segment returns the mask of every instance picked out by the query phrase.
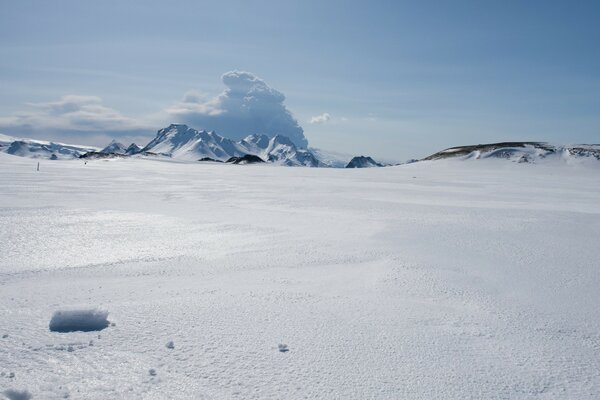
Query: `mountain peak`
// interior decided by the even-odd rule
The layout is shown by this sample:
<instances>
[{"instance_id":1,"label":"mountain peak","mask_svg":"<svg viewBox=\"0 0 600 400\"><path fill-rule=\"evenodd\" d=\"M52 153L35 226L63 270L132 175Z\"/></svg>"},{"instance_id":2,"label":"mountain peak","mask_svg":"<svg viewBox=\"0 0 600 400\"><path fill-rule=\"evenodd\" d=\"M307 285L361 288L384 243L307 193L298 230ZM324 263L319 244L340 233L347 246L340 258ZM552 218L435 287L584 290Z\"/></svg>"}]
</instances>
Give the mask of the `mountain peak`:
<instances>
[{"instance_id":1,"label":"mountain peak","mask_svg":"<svg viewBox=\"0 0 600 400\"><path fill-rule=\"evenodd\" d=\"M127 148L121 143L113 139L107 146L100 151L101 153L114 154L125 154L127 150Z\"/></svg>"},{"instance_id":2,"label":"mountain peak","mask_svg":"<svg viewBox=\"0 0 600 400\"><path fill-rule=\"evenodd\" d=\"M214 131L209 132L205 130L199 131L184 124L172 124L165 128L159 130L156 137L143 148L141 152L150 152L189 161L209 158L215 160L226 161L232 157L243 157L247 155L257 156L261 159L284 165L309 166L315 167L323 165L307 150L298 150L294 144L287 136L277 135L271 138L263 134L253 134L238 142L221 136Z\"/></svg>"},{"instance_id":3,"label":"mountain peak","mask_svg":"<svg viewBox=\"0 0 600 400\"><path fill-rule=\"evenodd\" d=\"M180 129L186 130L189 128L188 125L184 124L171 123L167 128L164 128L168 130L175 129L181 130Z\"/></svg>"},{"instance_id":4,"label":"mountain peak","mask_svg":"<svg viewBox=\"0 0 600 400\"><path fill-rule=\"evenodd\" d=\"M131 143L127 148L125 152L125 154L130 155L136 154L140 152L141 150L141 149L137 144L133 143Z\"/></svg>"},{"instance_id":5,"label":"mountain peak","mask_svg":"<svg viewBox=\"0 0 600 400\"><path fill-rule=\"evenodd\" d=\"M346 168L362 168L379 167L383 167L383 164L378 163L369 156L356 156L355 158L354 156L346 166Z\"/></svg>"},{"instance_id":6,"label":"mountain peak","mask_svg":"<svg viewBox=\"0 0 600 400\"><path fill-rule=\"evenodd\" d=\"M291 146L295 146L291 140L288 137L277 134L270 140L272 140L274 144L281 144Z\"/></svg>"}]
</instances>

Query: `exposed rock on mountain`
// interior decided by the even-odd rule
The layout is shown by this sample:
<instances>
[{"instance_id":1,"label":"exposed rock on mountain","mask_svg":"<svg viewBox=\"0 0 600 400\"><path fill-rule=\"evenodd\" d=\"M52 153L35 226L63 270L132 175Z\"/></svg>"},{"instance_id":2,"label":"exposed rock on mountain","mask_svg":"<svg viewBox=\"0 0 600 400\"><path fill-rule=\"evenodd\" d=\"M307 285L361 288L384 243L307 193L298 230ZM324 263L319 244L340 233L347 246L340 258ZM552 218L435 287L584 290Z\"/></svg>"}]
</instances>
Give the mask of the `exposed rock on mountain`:
<instances>
[{"instance_id":1,"label":"exposed rock on mountain","mask_svg":"<svg viewBox=\"0 0 600 400\"><path fill-rule=\"evenodd\" d=\"M85 153L91 151L96 151L99 149L89 146L84 146L37 140L21 138L16 138L0 134L0 150L9 154L25 157L51 159L63 159L76 158Z\"/></svg>"},{"instance_id":2,"label":"exposed rock on mountain","mask_svg":"<svg viewBox=\"0 0 600 400\"><path fill-rule=\"evenodd\" d=\"M377 162L370 157L368 156L357 156L352 158L345 168L362 168L379 167L383 167L384 165Z\"/></svg>"},{"instance_id":3,"label":"exposed rock on mountain","mask_svg":"<svg viewBox=\"0 0 600 400\"><path fill-rule=\"evenodd\" d=\"M452 158L463 159L482 159L497 158L510 160L514 162L525 163L534 163L543 159L550 158L560 158L564 160L568 160L572 158L583 159L593 159L600 160L600 145L575 145L557 146L542 142L499 142L501 143L483 144L454 147L439 152L425 158L422 160L436 160Z\"/></svg>"},{"instance_id":4,"label":"exposed rock on mountain","mask_svg":"<svg viewBox=\"0 0 600 400\"><path fill-rule=\"evenodd\" d=\"M237 164L250 164L259 163L263 163L266 161L255 155L247 154L241 157L232 157L226 161L228 162L226 163Z\"/></svg>"},{"instance_id":5,"label":"exposed rock on mountain","mask_svg":"<svg viewBox=\"0 0 600 400\"><path fill-rule=\"evenodd\" d=\"M112 154L126 154L127 150L127 149L122 143L115 141L117 140L112 140L111 143L104 148L100 151L101 153Z\"/></svg>"},{"instance_id":6,"label":"exposed rock on mountain","mask_svg":"<svg viewBox=\"0 0 600 400\"><path fill-rule=\"evenodd\" d=\"M282 165L295 166L308 166L313 167L324 166L310 151L297 148L292 141L285 137L280 135L270 138L265 135L251 135L238 142L225 138L214 132L199 131L182 124L173 124L166 128L159 130L156 137L141 150L150 151L177 159L188 160L196 160L204 158L209 158L215 160L226 161L233 157L242 157L248 154L255 155L264 160Z\"/></svg>"}]
</instances>

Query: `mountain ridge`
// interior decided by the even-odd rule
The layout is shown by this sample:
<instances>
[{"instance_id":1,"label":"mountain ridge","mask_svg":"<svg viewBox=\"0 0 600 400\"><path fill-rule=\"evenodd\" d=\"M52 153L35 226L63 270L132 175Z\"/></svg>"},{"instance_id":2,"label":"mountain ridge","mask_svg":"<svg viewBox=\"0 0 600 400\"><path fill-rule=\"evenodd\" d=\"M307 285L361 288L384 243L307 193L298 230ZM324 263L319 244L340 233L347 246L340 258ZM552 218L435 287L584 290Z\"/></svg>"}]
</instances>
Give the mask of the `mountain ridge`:
<instances>
[{"instance_id":1,"label":"mountain ridge","mask_svg":"<svg viewBox=\"0 0 600 400\"><path fill-rule=\"evenodd\" d=\"M287 137L280 135L276 135L270 138L265 135L250 135L240 141L236 141L220 136L215 131L197 130L185 124L172 124L158 131L156 137L147 144L141 151L154 153L177 159L192 161L207 158L222 161L226 161L233 157L242 157L246 155L253 155L272 163L289 166L303 166L314 167L325 166L308 150L300 149Z\"/></svg>"},{"instance_id":2,"label":"mountain ridge","mask_svg":"<svg viewBox=\"0 0 600 400\"><path fill-rule=\"evenodd\" d=\"M571 158L592 159L600 160L600 144L553 145L546 142L526 141L522 142L503 142L471 145L451 147L433 154L422 159L421 161L433 161L447 159L475 160L496 158L509 160L514 162L525 163L533 163L548 158L560 158L566 160Z\"/></svg>"}]
</instances>

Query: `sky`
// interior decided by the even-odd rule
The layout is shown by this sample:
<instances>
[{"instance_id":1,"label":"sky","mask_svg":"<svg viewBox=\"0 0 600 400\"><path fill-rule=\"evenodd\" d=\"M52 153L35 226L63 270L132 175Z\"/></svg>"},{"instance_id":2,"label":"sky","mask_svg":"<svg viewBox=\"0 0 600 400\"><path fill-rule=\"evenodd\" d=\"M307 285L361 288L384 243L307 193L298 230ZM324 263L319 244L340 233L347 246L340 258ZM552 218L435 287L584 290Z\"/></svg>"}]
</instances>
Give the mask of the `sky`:
<instances>
[{"instance_id":1,"label":"sky","mask_svg":"<svg viewBox=\"0 0 600 400\"><path fill-rule=\"evenodd\" d=\"M0 134L103 146L113 138L145 144L161 128L172 123L187 123L194 128L214 130L227 136L279 131L307 139L308 146L395 161L422 157L451 146L513 140L536 140L557 143L600 143L600 2L594 1L335 1L171 1L167 2L127 1L0 1Z\"/></svg>"}]
</instances>

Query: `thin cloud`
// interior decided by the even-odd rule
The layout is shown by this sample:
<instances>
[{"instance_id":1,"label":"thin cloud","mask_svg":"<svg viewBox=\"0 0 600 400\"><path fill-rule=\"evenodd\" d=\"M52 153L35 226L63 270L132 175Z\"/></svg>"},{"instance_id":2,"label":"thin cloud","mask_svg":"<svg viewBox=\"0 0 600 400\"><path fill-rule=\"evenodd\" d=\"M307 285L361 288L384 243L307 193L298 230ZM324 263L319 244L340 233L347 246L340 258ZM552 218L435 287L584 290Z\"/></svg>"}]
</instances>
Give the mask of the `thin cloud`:
<instances>
[{"instance_id":1,"label":"thin cloud","mask_svg":"<svg viewBox=\"0 0 600 400\"><path fill-rule=\"evenodd\" d=\"M331 115L330 114L325 112L317 116L313 116L310 120L309 122L312 124L323 124L330 121L331 117Z\"/></svg>"},{"instance_id":2,"label":"thin cloud","mask_svg":"<svg viewBox=\"0 0 600 400\"><path fill-rule=\"evenodd\" d=\"M105 131L140 128L141 124L130 118L124 116L117 111L103 105L101 98L94 96L86 96L69 95L61 97L58 101L36 103L27 103L31 110L17 114L13 116L0 118L0 128L11 128L38 127L42 129L59 129L89 131Z\"/></svg>"},{"instance_id":3,"label":"thin cloud","mask_svg":"<svg viewBox=\"0 0 600 400\"><path fill-rule=\"evenodd\" d=\"M139 137L149 133L149 128L135 120L125 116L117 111L102 104L102 99L96 96L66 95L55 101L35 103L27 103L29 110L7 117L0 117L0 130L8 134L58 140L84 141L89 143L90 139L117 137Z\"/></svg>"}]
</instances>

